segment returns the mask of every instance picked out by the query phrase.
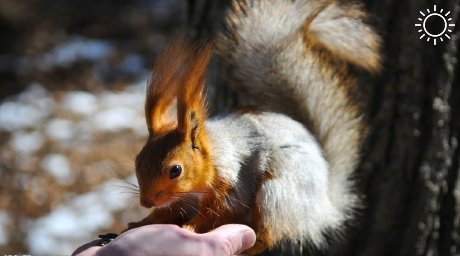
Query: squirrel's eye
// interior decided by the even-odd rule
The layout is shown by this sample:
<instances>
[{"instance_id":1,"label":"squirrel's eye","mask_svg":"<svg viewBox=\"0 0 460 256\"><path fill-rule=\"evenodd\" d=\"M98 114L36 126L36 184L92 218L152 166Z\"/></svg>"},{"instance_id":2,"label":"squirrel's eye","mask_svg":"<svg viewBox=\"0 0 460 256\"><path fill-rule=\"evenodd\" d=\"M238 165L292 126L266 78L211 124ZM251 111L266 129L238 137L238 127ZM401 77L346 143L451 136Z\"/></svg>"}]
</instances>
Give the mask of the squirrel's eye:
<instances>
[{"instance_id":1,"label":"squirrel's eye","mask_svg":"<svg viewBox=\"0 0 460 256\"><path fill-rule=\"evenodd\" d=\"M180 176L180 175L182 171L182 167L180 165L176 165L172 167L170 171L170 179L173 179L179 176Z\"/></svg>"}]
</instances>

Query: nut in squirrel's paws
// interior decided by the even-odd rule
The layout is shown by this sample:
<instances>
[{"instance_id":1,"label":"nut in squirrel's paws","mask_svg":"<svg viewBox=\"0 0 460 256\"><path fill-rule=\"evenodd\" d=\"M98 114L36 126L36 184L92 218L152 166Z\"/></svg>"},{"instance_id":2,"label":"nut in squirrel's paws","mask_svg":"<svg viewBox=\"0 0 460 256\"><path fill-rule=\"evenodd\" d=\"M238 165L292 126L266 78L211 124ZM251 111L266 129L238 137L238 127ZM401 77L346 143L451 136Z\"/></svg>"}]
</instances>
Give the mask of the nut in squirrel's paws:
<instances>
[{"instance_id":1,"label":"nut in squirrel's paws","mask_svg":"<svg viewBox=\"0 0 460 256\"><path fill-rule=\"evenodd\" d=\"M190 231L194 232L195 228L193 226L189 225L183 225L182 228Z\"/></svg>"}]
</instances>

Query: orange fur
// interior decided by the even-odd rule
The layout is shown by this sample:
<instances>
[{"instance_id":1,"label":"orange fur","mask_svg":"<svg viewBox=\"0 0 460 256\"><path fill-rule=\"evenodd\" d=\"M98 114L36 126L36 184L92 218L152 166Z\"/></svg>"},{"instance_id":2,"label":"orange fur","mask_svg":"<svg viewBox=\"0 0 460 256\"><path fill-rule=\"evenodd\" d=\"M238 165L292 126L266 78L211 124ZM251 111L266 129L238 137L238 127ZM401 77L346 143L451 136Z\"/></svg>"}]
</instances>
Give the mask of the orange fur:
<instances>
[{"instance_id":1,"label":"orange fur","mask_svg":"<svg viewBox=\"0 0 460 256\"><path fill-rule=\"evenodd\" d=\"M146 117L150 134L148 140L136 159L136 173L139 183L141 204L146 207L161 206L169 204L174 208L173 212L180 213L184 204L189 205L195 210L197 214L208 213L210 208L214 208L215 196L225 196L227 192L224 188L229 186L218 185L224 189L215 191L218 182L211 162L210 145L204 126L207 117L204 91L206 68L211 56L212 49L210 45L202 47L186 46L183 40L176 40L175 44L169 45L155 63L154 71L147 90ZM142 221L130 224L130 228L151 223L180 223L184 224L190 220L177 221L177 214L166 214L154 209L150 215ZM204 230L214 226L209 224L209 218L204 219L197 216L195 222L187 223L197 230ZM169 178L169 169L175 165L181 165L183 170L180 177L173 179ZM203 200L199 205L195 202L191 202L185 195L192 193L203 193ZM176 103L176 116L167 115ZM216 212L215 219L221 215Z\"/></svg>"},{"instance_id":2,"label":"orange fur","mask_svg":"<svg viewBox=\"0 0 460 256\"><path fill-rule=\"evenodd\" d=\"M197 121L201 122L200 125L203 125L204 121L206 118L206 105L203 94L204 90L206 69L211 55L212 48L208 45L207 45L197 54L190 55L192 63L187 63L186 67L187 69L182 81L182 86L178 96L178 102L177 107L178 113L179 129L184 131L191 130L194 124L191 123L192 119L189 115L194 114Z\"/></svg>"},{"instance_id":3,"label":"orange fur","mask_svg":"<svg viewBox=\"0 0 460 256\"><path fill-rule=\"evenodd\" d=\"M170 109L179 89L179 85L176 77L180 75L182 63L184 62L184 54L181 47L177 45L169 45L158 58L154 64L153 71L151 75L147 89L147 97L145 106L145 110L147 125L150 133L161 133L161 129L169 128L168 130L176 126L176 121L165 114Z\"/></svg>"}]
</instances>

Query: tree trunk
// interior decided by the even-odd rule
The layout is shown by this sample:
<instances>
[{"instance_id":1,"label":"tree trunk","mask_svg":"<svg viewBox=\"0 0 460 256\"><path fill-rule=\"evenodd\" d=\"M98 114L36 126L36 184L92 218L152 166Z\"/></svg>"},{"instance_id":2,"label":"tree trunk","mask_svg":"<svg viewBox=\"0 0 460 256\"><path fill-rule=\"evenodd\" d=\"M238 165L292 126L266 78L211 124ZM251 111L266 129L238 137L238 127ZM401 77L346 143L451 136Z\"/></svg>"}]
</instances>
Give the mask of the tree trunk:
<instances>
[{"instance_id":1,"label":"tree trunk","mask_svg":"<svg viewBox=\"0 0 460 256\"><path fill-rule=\"evenodd\" d=\"M368 102L367 114L370 127L368 139L364 145L362 163L357 171L359 188L363 195L366 207L362 211L340 241L334 242L326 252L311 252L311 254L346 255L460 255L460 154L458 144L460 140L460 72L458 62L460 0L427 1L366 0L365 4L373 17L372 21L383 37L384 71L376 77L360 76L362 94ZM189 0L189 22L191 30L198 37L212 37L221 27L225 9L230 1L198 0ZM434 3L439 9L450 10L451 23L456 24L450 39L436 45L419 39L418 28L414 26L421 11L433 8ZM222 81L218 65L212 65L210 89L213 111L228 110L239 102L239 96L229 91ZM265 255L278 255L276 251Z\"/></svg>"}]
</instances>

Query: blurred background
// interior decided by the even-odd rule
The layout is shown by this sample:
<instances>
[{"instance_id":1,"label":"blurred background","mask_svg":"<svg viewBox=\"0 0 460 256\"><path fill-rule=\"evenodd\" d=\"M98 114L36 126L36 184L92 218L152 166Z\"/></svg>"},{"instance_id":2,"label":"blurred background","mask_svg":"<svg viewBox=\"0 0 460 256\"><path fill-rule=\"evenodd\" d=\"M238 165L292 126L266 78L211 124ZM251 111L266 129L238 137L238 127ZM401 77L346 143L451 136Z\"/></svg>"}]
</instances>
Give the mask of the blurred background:
<instances>
[{"instance_id":1,"label":"blurred background","mask_svg":"<svg viewBox=\"0 0 460 256\"><path fill-rule=\"evenodd\" d=\"M198 39L208 39L221 29L225 11L231 1L195 0L88 0L32 1L0 0L0 254L69 255L75 248L105 232L120 232L128 222L139 219L148 213L138 206L138 201L131 189L135 183L133 159L145 140L147 133L143 114L144 92L153 59L161 51L169 36L183 31ZM460 138L460 89L458 57L460 0L428 1L362 0L371 14L370 21L383 36L384 72L374 77L353 69L359 79L361 100L368 105L365 114L370 125L369 137L363 151L363 159L357 174L359 182L358 189L363 195L365 206L342 240L333 243L329 250L308 254L347 255L460 255L460 171L458 142ZM434 3L452 11L452 20L457 26L450 40L436 46L421 40L414 26L420 10L431 8ZM222 79L218 61L212 60L207 82L212 113L227 111L245 99L229 90ZM266 255L280 255L269 251Z\"/></svg>"},{"instance_id":2,"label":"blurred background","mask_svg":"<svg viewBox=\"0 0 460 256\"><path fill-rule=\"evenodd\" d=\"M129 182L136 182L133 176L133 160L143 143L147 133L145 125L143 107L146 83L153 59L162 48L168 35L179 30L186 12L186 2L173 0L155 1L6 1L0 0L0 11L0 127L0 254L69 255L78 245L96 238L98 234L109 231L118 232L125 228L127 223L141 217L136 215L138 202L129 189Z\"/></svg>"}]
</instances>

